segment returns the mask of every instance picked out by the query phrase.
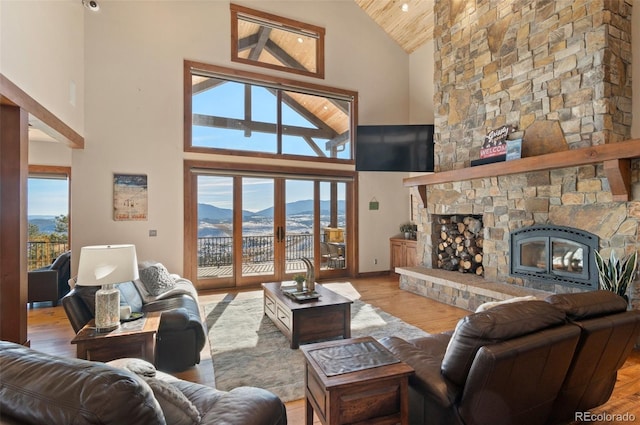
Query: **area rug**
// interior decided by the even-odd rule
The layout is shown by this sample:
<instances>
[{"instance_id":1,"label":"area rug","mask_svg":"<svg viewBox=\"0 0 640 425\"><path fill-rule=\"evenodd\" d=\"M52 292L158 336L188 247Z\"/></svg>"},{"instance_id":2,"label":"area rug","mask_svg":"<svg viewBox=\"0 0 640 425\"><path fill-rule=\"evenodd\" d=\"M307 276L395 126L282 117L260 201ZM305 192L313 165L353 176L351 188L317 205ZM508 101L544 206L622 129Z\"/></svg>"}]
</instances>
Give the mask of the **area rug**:
<instances>
[{"instance_id":1,"label":"area rug","mask_svg":"<svg viewBox=\"0 0 640 425\"><path fill-rule=\"evenodd\" d=\"M256 386L272 391L284 401L298 400L304 397L304 359L300 350L290 349L288 340L263 313L263 300L261 296L247 299L236 299L205 305L216 387L224 391L240 386ZM387 336L396 336L407 339L425 336L425 332L377 308L356 299L351 307L352 324L352 337L371 336L378 339Z\"/></svg>"}]
</instances>

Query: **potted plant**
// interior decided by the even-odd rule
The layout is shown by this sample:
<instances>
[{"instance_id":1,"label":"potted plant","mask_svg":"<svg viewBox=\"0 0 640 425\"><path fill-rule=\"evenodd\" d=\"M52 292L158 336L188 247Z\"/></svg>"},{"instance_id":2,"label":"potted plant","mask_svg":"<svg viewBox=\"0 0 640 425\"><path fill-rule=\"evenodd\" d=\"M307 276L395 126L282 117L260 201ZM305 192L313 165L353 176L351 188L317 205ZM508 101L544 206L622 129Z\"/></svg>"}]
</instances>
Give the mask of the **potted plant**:
<instances>
[{"instance_id":1,"label":"potted plant","mask_svg":"<svg viewBox=\"0 0 640 425\"><path fill-rule=\"evenodd\" d=\"M302 292L304 288L304 286L303 286L306 279L307 278L303 275L301 274L297 274L293 276L293 279L296 283L296 288L298 292Z\"/></svg>"},{"instance_id":2,"label":"potted plant","mask_svg":"<svg viewBox=\"0 0 640 425\"><path fill-rule=\"evenodd\" d=\"M414 231L416 226L414 224L410 223L405 223L400 226L400 232L404 234L404 238L407 239L412 239Z\"/></svg>"},{"instance_id":3,"label":"potted plant","mask_svg":"<svg viewBox=\"0 0 640 425\"><path fill-rule=\"evenodd\" d=\"M608 260L604 260L598 251L595 251L595 260L599 276L600 288L611 291L623 297L628 303L627 289L629 285L636 277L637 264L637 251L634 251L631 255L620 258L617 257L613 249Z\"/></svg>"}]
</instances>

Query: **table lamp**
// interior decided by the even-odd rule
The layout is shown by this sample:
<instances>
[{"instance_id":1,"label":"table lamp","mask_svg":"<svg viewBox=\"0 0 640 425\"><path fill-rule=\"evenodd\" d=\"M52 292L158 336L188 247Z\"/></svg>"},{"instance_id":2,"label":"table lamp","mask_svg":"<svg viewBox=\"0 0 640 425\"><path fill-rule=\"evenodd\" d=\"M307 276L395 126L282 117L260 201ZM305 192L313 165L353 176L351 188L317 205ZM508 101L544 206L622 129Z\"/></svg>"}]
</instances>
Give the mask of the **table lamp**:
<instances>
[{"instance_id":1,"label":"table lamp","mask_svg":"<svg viewBox=\"0 0 640 425\"><path fill-rule=\"evenodd\" d=\"M111 245L89 246L82 247L80 252L77 284L83 286L102 286L95 294L95 324L97 332L106 332L116 329L120 324L120 291L113 285L134 280L139 277L135 245L127 244L125 245Z\"/></svg>"}]
</instances>

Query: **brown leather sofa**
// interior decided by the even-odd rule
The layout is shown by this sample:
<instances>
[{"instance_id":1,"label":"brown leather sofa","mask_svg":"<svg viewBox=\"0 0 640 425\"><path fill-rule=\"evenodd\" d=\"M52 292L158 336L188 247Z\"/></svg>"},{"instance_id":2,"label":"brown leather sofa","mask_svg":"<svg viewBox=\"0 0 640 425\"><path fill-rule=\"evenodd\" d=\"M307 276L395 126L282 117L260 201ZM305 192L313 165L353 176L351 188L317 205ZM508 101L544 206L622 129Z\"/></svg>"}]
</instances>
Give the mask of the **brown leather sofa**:
<instances>
[{"instance_id":1,"label":"brown leather sofa","mask_svg":"<svg viewBox=\"0 0 640 425\"><path fill-rule=\"evenodd\" d=\"M240 387L227 392L219 391L213 388L175 378L161 372L156 372L151 364L138 359L124 359L116 361L113 365L45 354L14 343L0 341L0 424L29 424L66 425L71 424L156 425L190 424L249 425L286 425L287 419L285 406L278 397L266 390L253 387Z\"/></svg>"},{"instance_id":2,"label":"brown leather sofa","mask_svg":"<svg viewBox=\"0 0 640 425\"><path fill-rule=\"evenodd\" d=\"M544 301L527 301L498 305L484 312L472 314L462 319L453 331L408 341L391 336L380 341L399 358L413 367L416 372L410 379L410 424L492 424L554 424L573 421L574 412L591 409L607 401L611 394L618 370L627 358L640 333L640 312L627 310L626 303L622 298L608 291L595 291L590 293L555 295Z\"/></svg>"}]
</instances>

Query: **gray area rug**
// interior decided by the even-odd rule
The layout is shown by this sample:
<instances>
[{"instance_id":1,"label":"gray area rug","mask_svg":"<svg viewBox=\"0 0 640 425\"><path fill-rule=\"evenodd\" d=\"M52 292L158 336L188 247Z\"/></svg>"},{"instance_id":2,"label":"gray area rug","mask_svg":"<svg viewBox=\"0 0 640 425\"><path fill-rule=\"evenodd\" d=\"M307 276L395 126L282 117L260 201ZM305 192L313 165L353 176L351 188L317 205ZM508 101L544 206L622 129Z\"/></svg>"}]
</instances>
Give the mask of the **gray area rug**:
<instances>
[{"instance_id":1,"label":"gray area rug","mask_svg":"<svg viewBox=\"0 0 640 425\"><path fill-rule=\"evenodd\" d=\"M290 349L288 340L264 314L262 298L237 299L210 304L205 306L214 371L216 388L224 391L240 386L256 386L272 391L284 401L298 400L304 397L304 359L300 350ZM407 339L424 336L425 332L371 305L355 300L351 307L352 323L352 337L371 336L378 339L387 336L396 336Z\"/></svg>"}]
</instances>

